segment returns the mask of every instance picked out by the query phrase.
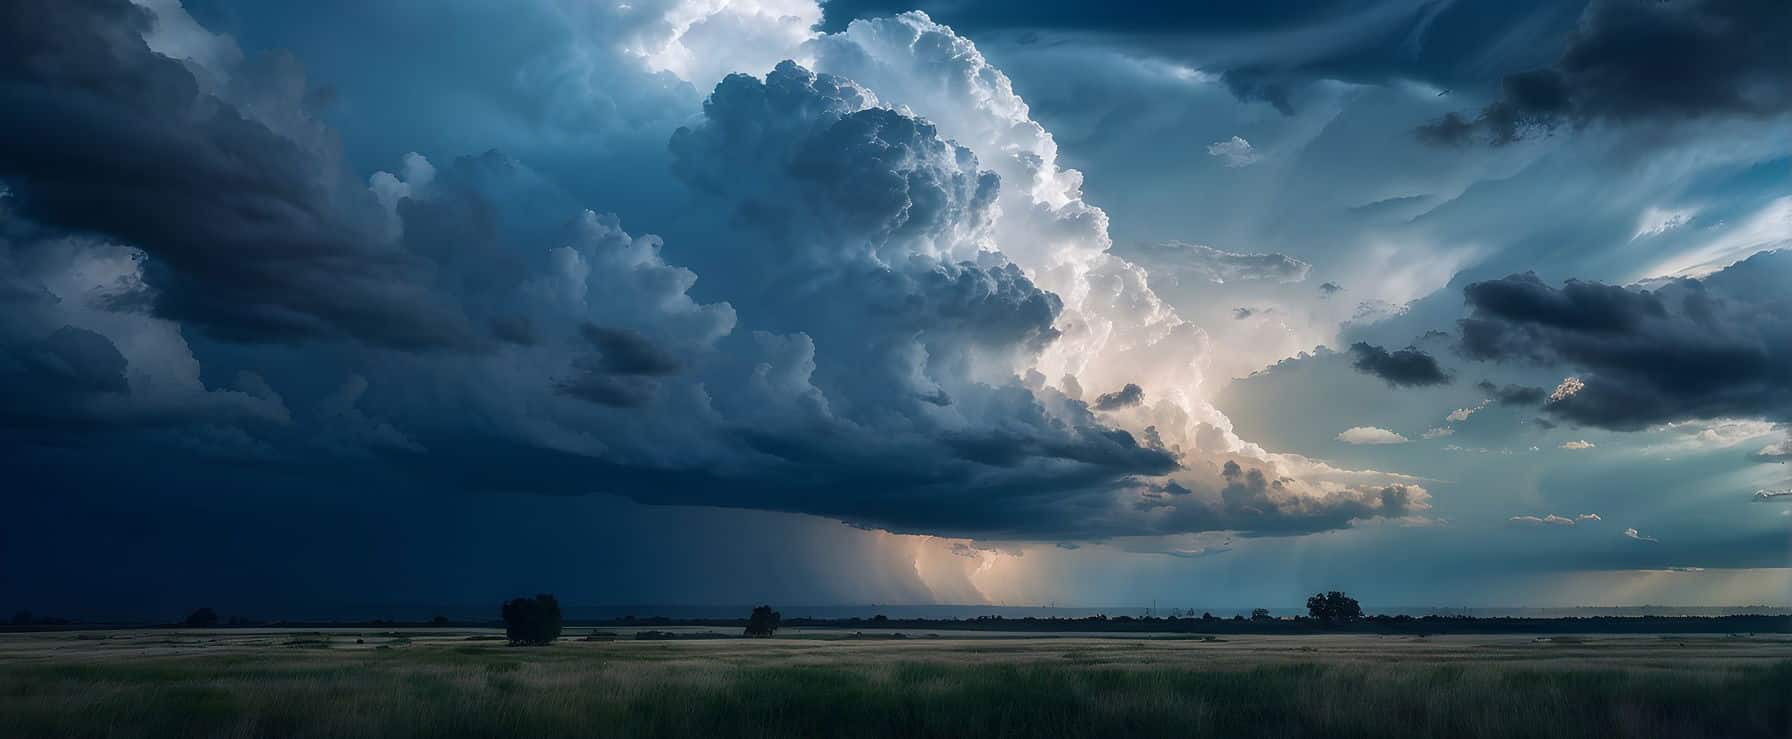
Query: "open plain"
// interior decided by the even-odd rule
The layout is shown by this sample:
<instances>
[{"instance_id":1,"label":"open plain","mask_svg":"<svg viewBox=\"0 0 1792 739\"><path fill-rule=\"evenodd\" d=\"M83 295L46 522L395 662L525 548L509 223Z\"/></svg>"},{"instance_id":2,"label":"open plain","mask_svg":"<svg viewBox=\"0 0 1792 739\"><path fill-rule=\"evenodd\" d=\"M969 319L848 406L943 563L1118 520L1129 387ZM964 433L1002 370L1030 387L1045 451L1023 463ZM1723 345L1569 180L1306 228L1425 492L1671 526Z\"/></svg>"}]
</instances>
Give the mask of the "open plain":
<instances>
[{"instance_id":1,"label":"open plain","mask_svg":"<svg viewBox=\"0 0 1792 739\"><path fill-rule=\"evenodd\" d=\"M87 631L0 634L0 737L706 736L937 737L1103 736L1256 737L1299 736L1733 736L1792 736L1792 639L1782 635L1650 636L1244 636L1212 637L878 633L810 629L766 639L709 638L637 639L633 630L572 629L551 647L509 647L495 629L341 628Z\"/></svg>"}]
</instances>

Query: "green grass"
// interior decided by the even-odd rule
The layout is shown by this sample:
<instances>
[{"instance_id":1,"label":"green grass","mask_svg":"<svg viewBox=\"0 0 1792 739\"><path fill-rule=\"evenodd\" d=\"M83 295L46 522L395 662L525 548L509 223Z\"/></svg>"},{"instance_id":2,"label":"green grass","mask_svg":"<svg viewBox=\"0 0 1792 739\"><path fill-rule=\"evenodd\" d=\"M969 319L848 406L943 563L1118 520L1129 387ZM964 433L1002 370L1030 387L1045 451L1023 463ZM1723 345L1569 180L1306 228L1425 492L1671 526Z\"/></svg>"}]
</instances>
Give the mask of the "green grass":
<instances>
[{"instance_id":1,"label":"green grass","mask_svg":"<svg viewBox=\"0 0 1792 739\"><path fill-rule=\"evenodd\" d=\"M290 650L281 634L262 643L211 646L226 653L121 654L65 650L0 652L0 737L487 737L491 736L912 737L1291 737L1608 737L1763 737L1792 735L1792 660L1750 658L1750 652L1661 653L1668 646L1583 644L1589 655L1559 658L1560 647L1529 659L1477 660L1473 644L1418 648L1406 643L1314 642L1315 653L1292 651L1300 642L979 641L917 645L763 640L705 643L566 642L547 648L471 647L458 637L373 639L362 648L339 636L331 649ZM1516 643L1498 647L1523 656L1531 647Z\"/></svg>"}]
</instances>

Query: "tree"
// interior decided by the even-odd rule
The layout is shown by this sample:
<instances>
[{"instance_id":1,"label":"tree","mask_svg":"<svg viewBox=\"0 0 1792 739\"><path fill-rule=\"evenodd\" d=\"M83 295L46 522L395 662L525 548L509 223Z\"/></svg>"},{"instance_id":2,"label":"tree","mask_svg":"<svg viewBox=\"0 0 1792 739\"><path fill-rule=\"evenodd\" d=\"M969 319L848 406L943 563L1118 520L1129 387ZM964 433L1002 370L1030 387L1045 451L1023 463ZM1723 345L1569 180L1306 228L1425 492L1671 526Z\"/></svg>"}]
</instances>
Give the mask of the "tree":
<instances>
[{"instance_id":1,"label":"tree","mask_svg":"<svg viewBox=\"0 0 1792 739\"><path fill-rule=\"evenodd\" d=\"M1340 591L1331 591L1326 593L1317 593L1308 599L1307 606L1310 617L1329 626L1351 624L1362 618L1362 610L1357 600Z\"/></svg>"},{"instance_id":2,"label":"tree","mask_svg":"<svg viewBox=\"0 0 1792 739\"><path fill-rule=\"evenodd\" d=\"M1268 609L1264 608L1256 608L1251 611L1250 620L1255 621L1268 621L1273 620Z\"/></svg>"},{"instance_id":3,"label":"tree","mask_svg":"<svg viewBox=\"0 0 1792 739\"><path fill-rule=\"evenodd\" d=\"M561 635L563 624L562 614L556 598L551 594L543 593L531 598L517 598L505 603L500 613L506 625L506 635L512 646L544 646L552 643Z\"/></svg>"},{"instance_id":4,"label":"tree","mask_svg":"<svg viewBox=\"0 0 1792 739\"><path fill-rule=\"evenodd\" d=\"M449 619L442 615L436 615L431 619L431 624L435 626L445 626L449 624Z\"/></svg>"},{"instance_id":5,"label":"tree","mask_svg":"<svg viewBox=\"0 0 1792 739\"><path fill-rule=\"evenodd\" d=\"M762 605L753 609L748 623L744 631L744 636L755 637L771 637L781 624L781 613L772 610L769 605Z\"/></svg>"},{"instance_id":6,"label":"tree","mask_svg":"<svg viewBox=\"0 0 1792 739\"><path fill-rule=\"evenodd\" d=\"M185 621L185 625L191 627L216 627L220 620L219 615L211 607L202 607L191 613Z\"/></svg>"},{"instance_id":7,"label":"tree","mask_svg":"<svg viewBox=\"0 0 1792 739\"><path fill-rule=\"evenodd\" d=\"M12 625L23 626L30 625L33 621L33 615L31 611L27 609L16 612L12 618Z\"/></svg>"}]
</instances>

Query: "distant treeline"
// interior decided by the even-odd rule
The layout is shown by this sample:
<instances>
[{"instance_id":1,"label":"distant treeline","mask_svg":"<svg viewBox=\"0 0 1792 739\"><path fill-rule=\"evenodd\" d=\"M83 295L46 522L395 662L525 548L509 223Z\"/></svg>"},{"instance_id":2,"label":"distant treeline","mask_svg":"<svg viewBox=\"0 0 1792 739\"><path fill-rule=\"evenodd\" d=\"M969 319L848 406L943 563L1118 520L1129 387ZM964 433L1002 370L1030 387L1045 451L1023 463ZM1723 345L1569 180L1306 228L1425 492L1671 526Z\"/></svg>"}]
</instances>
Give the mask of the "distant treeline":
<instances>
[{"instance_id":1,"label":"distant treeline","mask_svg":"<svg viewBox=\"0 0 1792 739\"><path fill-rule=\"evenodd\" d=\"M833 619L785 618L782 628L895 629L907 631L1110 632L1286 635L1332 633L1427 635L1437 634L1588 633L1738 633L1792 633L1792 615L1664 616L1598 616L1557 618L1377 615L1346 624L1330 624L1307 617L1256 619L1236 618L1096 616L1081 618L1053 618L988 616L964 619L895 619L882 617ZM747 619L682 619L650 618L620 618L590 623L595 626L669 626L741 628Z\"/></svg>"},{"instance_id":2,"label":"distant treeline","mask_svg":"<svg viewBox=\"0 0 1792 739\"><path fill-rule=\"evenodd\" d=\"M1065 633L1160 633L1206 635L1246 634L1267 635L1332 634L1342 633L1407 635L1482 634L1629 634L1735 634L1792 633L1792 615L1743 614L1720 616L1477 617L1449 615L1407 616L1368 615L1350 623L1329 623L1309 617L1256 618L1095 616L1079 618L1052 618L987 616L959 619L893 618L878 616L867 618L784 618L781 629L897 630L907 632L963 631ZM126 628L252 627L256 628L375 627L455 627L504 628L502 620L450 620L438 617L429 621L258 621L231 619L215 624L84 623L65 619L41 619L26 623L0 624L0 632ZM626 617L610 619L566 619L565 627L617 628L624 627L700 627L736 631L746 628L752 619L683 619L663 617Z\"/></svg>"}]
</instances>

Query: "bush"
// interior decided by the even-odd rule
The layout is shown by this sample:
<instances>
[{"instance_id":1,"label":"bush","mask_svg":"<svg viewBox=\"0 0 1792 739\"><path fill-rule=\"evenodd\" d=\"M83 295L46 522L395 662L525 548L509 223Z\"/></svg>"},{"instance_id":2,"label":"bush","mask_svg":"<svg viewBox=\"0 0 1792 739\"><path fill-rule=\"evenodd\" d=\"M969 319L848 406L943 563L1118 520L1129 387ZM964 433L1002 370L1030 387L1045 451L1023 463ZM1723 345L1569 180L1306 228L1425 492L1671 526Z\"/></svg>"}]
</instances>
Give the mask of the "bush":
<instances>
[{"instance_id":1,"label":"bush","mask_svg":"<svg viewBox=\"0 0 1792 739\"><path fill-rule=\"evenodd\" d=\"M184 622L187 627L216 627L221 619L214 609L207 607L202 607L191 613Z\"/></svg>"},{"instance_id":2,"label":"bush","mask_svg":"<svg viewBox=\"0 0 1792 739\"><path fill-rule=\"evenodd\" d=\"M753 610L744 632L744 636L755 637L771 637L781 624L781 613L772 610L769 605L761 605Z\"/></svg>"},{"instance_id":3,"label":"bush","mask_svg":"<svg viewBox=\"0 0 1792 739\"><path fill-rule=\"evenodd\" d=\"M504 604L501 613L506 626L506 635L512 646L541 646L550 644L560 636L563 626L562 614L556 598L550 594L543 593L531 598L516 598Z\"/></svg>"}]
</instances>

